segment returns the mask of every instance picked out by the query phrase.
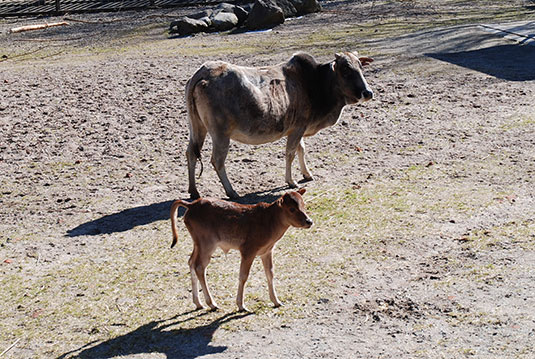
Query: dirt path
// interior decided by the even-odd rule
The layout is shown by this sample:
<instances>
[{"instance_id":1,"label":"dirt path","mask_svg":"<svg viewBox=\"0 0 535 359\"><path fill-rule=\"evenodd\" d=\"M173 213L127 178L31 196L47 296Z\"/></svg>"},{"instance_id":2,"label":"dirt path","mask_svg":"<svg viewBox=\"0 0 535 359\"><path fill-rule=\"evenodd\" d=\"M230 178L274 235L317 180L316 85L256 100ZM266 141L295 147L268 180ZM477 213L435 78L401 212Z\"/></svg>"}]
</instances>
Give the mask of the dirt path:
<instances>
[{"instance_id":1,"label":"dirt path","mask_svg":"<svg viewBox=\"0 0 535 359\"><path fill-rule=\"evenodd\" d=\"M134 13L77 15L71 26L32 33L6 34L9 27L39 22L43 19L5 20L0 21L0 187L0 353L14 344L3 356L7 358L393 358L532 358L535 351L535 204L533 175L535 168L535 80L535 46L522 46L480 28L478 24L535 18L533 2L381 1L326 2L325 12L290 21L268 33L199 35L191 38L166 38L169 17L194 10L188 9ZM274 257L282 308L271 309L260 263L254 265L245 298L254 315L233 313L239 259L236 254L217 254L209 268L209 281L222 308L219 312L192 311L187 260L192 245L183 226L178 247L170 251L169 205L173 199L188 197L184 151L188 134L183 96L186 79L207 59L220 59L256 66L284 61L296 51L309 51L322 62L331 61L335 52L352 48L377 59L365 74L377 97L370 103L345 109L340 123L307 140L307 157L316 180L307 184L306 202L316 225L310 230L291 230L281 242ZM284 141L262 146L232 144L226 166L235 188L248 201L272 200L284 190ZM198 186L202 195L223 196L224 192L209 164L210 140L203 151L205 170Z\"/></svg>"}]
</instances>

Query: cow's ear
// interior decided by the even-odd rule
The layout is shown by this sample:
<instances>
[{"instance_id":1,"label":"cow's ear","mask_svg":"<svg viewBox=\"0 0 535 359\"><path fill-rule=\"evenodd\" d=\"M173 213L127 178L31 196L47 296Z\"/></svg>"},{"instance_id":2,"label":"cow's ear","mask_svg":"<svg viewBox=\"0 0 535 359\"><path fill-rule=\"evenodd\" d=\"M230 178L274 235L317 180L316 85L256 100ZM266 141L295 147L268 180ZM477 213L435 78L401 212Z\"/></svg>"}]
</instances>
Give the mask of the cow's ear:
<instances>
[{"instance_id":1,"label":"cow's ear","mask_svg":"<svg viewBox=\"0 0 535 359\"><path fill-rule=\"evenodd\" d=\"M371 57L360 57L359 60L361 62L362 66L366 66L370 64L370 63L374 61Z\"/></svg>"},{"instance_id":2,"label":"cow's ear","mask_svg":"<svg viewBox=\"0 0 535 359\"><path fill-rule=\"evenodd\" d=\"M301 195L302 195L306 192L306 188L301 188L298 190L296 191Z\"/></svg>"}]
</instances>

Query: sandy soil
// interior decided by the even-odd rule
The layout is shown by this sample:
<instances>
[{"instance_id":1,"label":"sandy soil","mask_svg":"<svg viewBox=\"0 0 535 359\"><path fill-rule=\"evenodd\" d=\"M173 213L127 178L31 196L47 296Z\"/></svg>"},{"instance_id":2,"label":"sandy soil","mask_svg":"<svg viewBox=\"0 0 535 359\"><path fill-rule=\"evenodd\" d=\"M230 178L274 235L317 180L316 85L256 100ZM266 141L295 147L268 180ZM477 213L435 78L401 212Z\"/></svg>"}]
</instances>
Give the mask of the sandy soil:
<instances>
[{"instance_id":1,"label":"sandy soil","mask_svg":"<svg viewBox=\"0 0 535 359\"><path fill-rule=\"evenodd\" d=\"M172 18L195 10L186 9L67 16L70 26L20 34L7 33L12 26L58 20L37 18L0 20L0 262L0 350L5 358L391 358L532 358L535 354L535 199L534 194L535 146L535 46L522 46L481 29L478 23L535 19L534 2L442 1L326 1L324 12L289 21L268 33L200 35L188 38L169 38L165 29ZM308 210L316 225L310 230L291 230L279 244L275 256L278 291L286 306L271 309L261 267L256 262L245 298L253 314L234 313L238 259L235 254L218 254L209 268L209 281L222 309L216 312L192 311L187 263L191 245L184 227L179 248L170 250L169 205L174 198L188 198L185 157L188 134L184 101L184 83L204 61L216 58L256 66L284 61L297 51L309 51L321 61L331 61L335 52L351 49L376 58L365 74L377 97L364 105L346 108L338 124L307 140L308 162L316 180L306 184ZM232 144L227 162L228 175L245 202L271 201L284 191L284 141L262 146ZM209 164L210 140L203 149L204 172L198 183L200 194L223 197L223 189Z\"/></svg>"}]
</instances>

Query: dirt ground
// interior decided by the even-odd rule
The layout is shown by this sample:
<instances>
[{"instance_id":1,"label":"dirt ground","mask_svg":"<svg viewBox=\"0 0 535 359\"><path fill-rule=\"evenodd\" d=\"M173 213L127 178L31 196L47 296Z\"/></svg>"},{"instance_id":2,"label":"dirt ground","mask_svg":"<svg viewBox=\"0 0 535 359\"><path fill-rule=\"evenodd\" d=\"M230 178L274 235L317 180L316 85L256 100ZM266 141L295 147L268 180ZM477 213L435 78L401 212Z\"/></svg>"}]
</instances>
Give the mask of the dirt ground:
<instances>
[{"instance_id":1,"label":"dirt ground","mask_svg":"<svg viewBox=\"0 0 535 359\"><path fill-rule=\"evenodd\" d=\"M534 1L326 1L323 12L289 20L269 33L210 34L174 39L165 32L172 18L197 10L192 8L0 20L0 358L24 358L535 358L535 107L535 46L523 46L484 30L479 24L535 19ZM316 225L307 230L291 229L277 246L274 257L277 288L284 307L271 308L261 264L255 262L245 295L251 314L234 311L239 259L236 253L217 253L208 270L208 281L222 309L215 311L193 311L187 262L192 243L182 224L178 246L170 250L169 205L174 198L188 198L185 153L188 135L184 96L184 83L204 61L216 58L254 67L284 61L297 51L307 51L323 62L333 61L336 51L355 50L376 60L364 73L375 94L375 100L345 109L338 124L306 140L309 166L316 180L305 184L307 208ZM269 145L253 146L232 143L227 162L228 175L245 202L271 201L284 192L284 140ZM202 153L205 170L198 183L201 195L223 197L225 193L209 163L211 145L209 138ZM67 20L70 26L17 34L7 32L13 26Z\"/></svg>"}]
</instances>

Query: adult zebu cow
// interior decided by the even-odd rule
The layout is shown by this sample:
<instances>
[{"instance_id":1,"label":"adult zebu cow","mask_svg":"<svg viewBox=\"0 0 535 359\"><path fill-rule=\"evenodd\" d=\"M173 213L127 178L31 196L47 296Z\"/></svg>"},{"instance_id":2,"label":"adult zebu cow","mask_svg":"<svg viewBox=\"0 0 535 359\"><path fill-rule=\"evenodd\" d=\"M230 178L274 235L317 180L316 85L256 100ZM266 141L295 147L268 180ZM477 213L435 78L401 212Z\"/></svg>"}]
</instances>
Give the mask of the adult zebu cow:
<instances>
[{"instance_id":1,"label":"adult zebu cow","mask_svg":"<svg viewBox=\"0 0 535 359\"><path fill-rule=\"evenodd\" d=\"M362 68L374 60L368 57L358 57L357 53L347 52L336 54L334 61L319 65L312 56L302 53L294 55L288 62L273 66L256 68L239 66L219 61L205 62L186 84L186 100L189 119L190 139L186 154L188 163L189 191L192 198L199 198L195 182L195 169L207 132L212 137L213 148L211 161L223 185L228 197L234 198L238 196L229 182L225 168L225 161L231 139L248 144L262 144L275 141L287 135L286 156L286 181L290 187L295 188L298 184L292 179L291 166L297 152L300 168L305 180L313 180L305 161L305 148L303 137L312 136L322 129L335 124L338 120L344 106L373 99L373 95L362 73Z\"/></svg>"}]
</instances>

